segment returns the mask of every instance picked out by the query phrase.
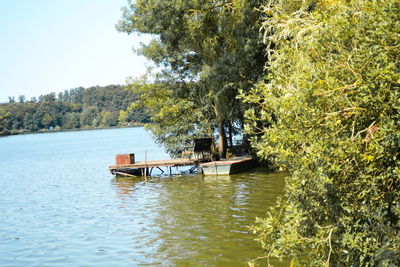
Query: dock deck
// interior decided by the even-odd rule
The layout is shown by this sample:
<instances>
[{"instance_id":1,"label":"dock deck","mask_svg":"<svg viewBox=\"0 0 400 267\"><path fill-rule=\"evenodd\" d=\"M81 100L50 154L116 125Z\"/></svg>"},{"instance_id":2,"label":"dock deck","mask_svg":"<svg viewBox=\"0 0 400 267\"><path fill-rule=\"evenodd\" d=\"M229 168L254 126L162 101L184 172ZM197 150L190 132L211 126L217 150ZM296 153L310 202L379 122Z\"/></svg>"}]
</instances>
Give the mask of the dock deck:
<instances>
[{"instance_id":1,"label":"dock deck","mask_svg":"<svg viewBox=\"0 0 400 267\"><path fill-rule=\"evenodd\" d=\"M157 168L164 172L159 167L169 167L171 173L171 168L173 167L188 166L192 166L197 167L201 160L197 159L177 158L179 159L171 159L163 160L149 161L137 162L133 164L113 165L109 166L109 170L113 173L117 173L121 171L137 170L143 175L147 175L151 174L153 168Z\"/></svg>"}]
</instances>

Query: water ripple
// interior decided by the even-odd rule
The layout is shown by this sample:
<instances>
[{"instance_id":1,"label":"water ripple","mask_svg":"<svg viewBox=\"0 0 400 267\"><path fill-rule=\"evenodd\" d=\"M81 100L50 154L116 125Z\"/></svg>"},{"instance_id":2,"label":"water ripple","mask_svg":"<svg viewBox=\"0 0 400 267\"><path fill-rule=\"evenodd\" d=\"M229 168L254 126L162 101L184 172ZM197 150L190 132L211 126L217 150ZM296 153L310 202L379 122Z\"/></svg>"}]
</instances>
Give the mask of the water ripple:
<instances>
[{"instance_id":1,"label":"water ripple","mask_svg":"<svg viewBox=\"0 0 400 267\"><path fill-rule=\"evenodd\" d=\"M193 175L163 176L158 178L150 178L148 182L127 178L112 178L105 167L113 162L114 154L135 152L138 160L147 152L151 159L161 159L167 157L142 128L14 136L0 139L0 266L218 266L245 266L247 261L263 253L248 230L247 226L254 223L255 217L263 216L268 208L282 192L283 175L269 175L259 170L227 177L204 177Z\"/></svg>"}]
</instances>

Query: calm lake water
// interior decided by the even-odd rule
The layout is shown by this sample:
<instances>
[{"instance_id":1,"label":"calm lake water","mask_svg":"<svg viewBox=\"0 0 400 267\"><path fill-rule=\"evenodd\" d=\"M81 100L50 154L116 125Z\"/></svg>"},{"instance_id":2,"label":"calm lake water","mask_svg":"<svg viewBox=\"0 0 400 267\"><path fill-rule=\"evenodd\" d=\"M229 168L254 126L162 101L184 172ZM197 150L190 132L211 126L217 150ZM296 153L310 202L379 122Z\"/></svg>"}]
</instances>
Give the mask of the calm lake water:
<instances>
[{"instance_id":1,"label":"calm lake water","mask_svg":"<svg viewBox=\"0 0 400 267\"><path fill-rule=\"evenodd\" d=\"M146 151L148 160L164 159L168 157L143 128L122 129L51 133L13 136L0 139L0 266L236 266L247 266L247 261L264 254L247 227L254 223L255 217L262 217L283 190L283 175L266 173L258 170L222 178L183 174L179 175L153 177L146 182L129 178L114 178L108 171L107 166L113 164L115 153L135 153L137 161L144 160Z\"/></svg>"}]
</instances>

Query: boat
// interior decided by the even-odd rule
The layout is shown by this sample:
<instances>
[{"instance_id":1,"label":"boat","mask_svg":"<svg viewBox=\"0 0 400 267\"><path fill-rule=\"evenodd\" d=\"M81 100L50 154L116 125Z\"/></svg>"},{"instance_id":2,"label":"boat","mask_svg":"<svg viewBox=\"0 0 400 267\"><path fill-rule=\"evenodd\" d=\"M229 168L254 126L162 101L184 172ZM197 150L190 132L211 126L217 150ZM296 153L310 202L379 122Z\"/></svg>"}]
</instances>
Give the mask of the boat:
<instances>
[{"instance_id":1,"label":"boat","mask_svg":"<svg viewBox=\"0 0 400 267\"><path fill-rule=\"evenodd\" d=\"M254 168L255 166L253 158L250 156L240 156L242 157L237 157L225 159L217 161L213 161L205 163L201 163L200 166L204 175L228 175L245 171Z\"/></svg>"}]
</instances>

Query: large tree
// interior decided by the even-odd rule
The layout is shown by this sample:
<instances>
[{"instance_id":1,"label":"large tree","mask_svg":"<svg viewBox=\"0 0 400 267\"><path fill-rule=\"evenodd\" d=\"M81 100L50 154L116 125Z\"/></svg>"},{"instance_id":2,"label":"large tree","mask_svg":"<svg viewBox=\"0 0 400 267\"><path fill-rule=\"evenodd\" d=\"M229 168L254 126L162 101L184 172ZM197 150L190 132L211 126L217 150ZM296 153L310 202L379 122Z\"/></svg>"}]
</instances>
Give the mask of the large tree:
<instances>
[{"instance_id":1,"label":"large tree","mask_svg":"<svg viewBox=\"0 0 400 267\"><path fill-rule=\"evenodd\" d=\"M250 132L255 129L260 136L253 138L253 144L264 158L273 155L280 168L290 171L286 183L286 193L269 215L253 228L268 255L274 257L290 257L306 266L400 266L400 260L400 89L400 1L396 0L332 0L296 1L274 0L265 9L267 17L264 25L267 43L275 47L269 64L270 72L267 82L261 84L245 99L258 107L248 111L249 124L247 128Z\"/></svg>"},{"instance_id":2,"label":"large tree","mask_svg":"<svg viewBox=\"0 0 400 267\"><path fill-rule=\"evenodd\" d=\"M259 32L261 12L256 9L264 2L260 0L210 1L195 0L187 1L139 0L130 3L124 10L121 21L117 27L120 31L131 33L139 33L150 34L153 38L150 42L144 45L138 52L154 62L162 69L162 77L156 84L161 84L164 89L168 83L168 99L165 103L180 109L177 105L188 109L189 118L179 120L175 123L175 127L164 127L162 123L170 123L166 120L153 120L152 130L158 140L180 139L173 133L183 136L183 131L175 131L175 129L188 127L193 130L203 132L207 131L212 133L214 128L218 129L219 145L219 157L225 157L227 140L225 130L227 126L238 125L243 121L243 105L237 98L239 90L247 90L262 77L264 64L266 59ZM200 110L204 116L189 116ZM160 117L159 111L150 115L154 117ZM192 125L182 125L188 122ZM200 127L204 125L207 129Z\"/></svg>"}]
</instances>

